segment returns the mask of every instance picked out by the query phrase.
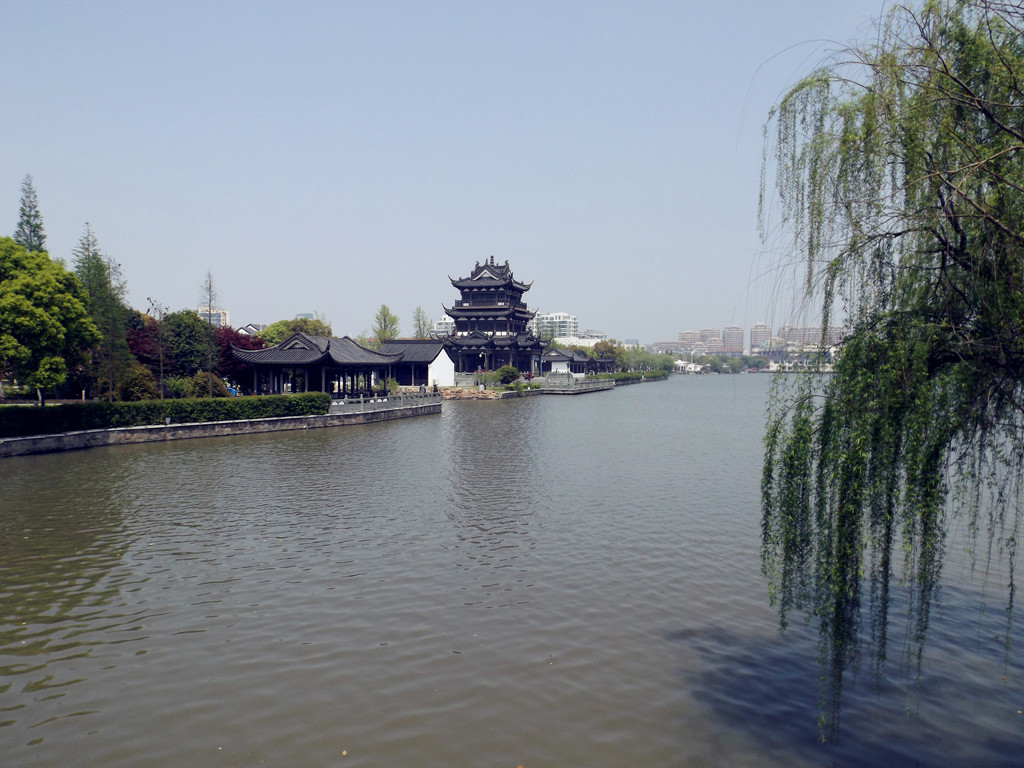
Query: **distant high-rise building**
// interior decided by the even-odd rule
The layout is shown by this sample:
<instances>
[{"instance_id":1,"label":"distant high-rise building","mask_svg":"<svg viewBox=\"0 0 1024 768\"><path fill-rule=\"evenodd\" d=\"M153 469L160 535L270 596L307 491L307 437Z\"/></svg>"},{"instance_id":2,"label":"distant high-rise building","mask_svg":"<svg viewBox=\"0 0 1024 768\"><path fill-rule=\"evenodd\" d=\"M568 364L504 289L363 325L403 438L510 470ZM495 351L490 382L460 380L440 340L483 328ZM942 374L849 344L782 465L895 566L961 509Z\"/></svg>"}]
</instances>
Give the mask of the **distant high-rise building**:
<instances>
[{"instance_id":1,"label":"distant high-rise building","mask_svg":"<svg viewBox=\"0 0 1024 768\"><path fill-rule=\"evenodd\" d=\"M706 327L700 330L700 341L706 344L712 339L717 339L721 340L721 334L718 329L710 327Z\"/></svg>"},{"instance_id":2,"label":"distant high-rise building","mask_svg":"<svg viewBox=\"0 0 1024 768\"><path fill-rule=\"evenodd\" d=\"M722 334L722 353L735 356L742 355L744 350L744 332L742 327L737 325L731 325L724 328Z\"/></svg>"},{"instance_id":3,"label":"distant high-rise building","mask_svg":"<svg viewBox=\"0 0 1024 768\"><path fill-rule=\"evenodd\" d=\"M771 337L771 328L764 322L753 324L750 329L750 354L755 355L760 354L763 350L765 344Z\"/></svg>"},{"instance_id":4,"label":"distant high-rise building","mask_svg":"<svg viewBox=\"0 0 1024 768\"><path fill-rule=\"evenodd\" d=\"M824 334L821 326L811 326L805 327L788 325L784 325L778 329L778 336L783 340L788 351L793 352L798 352L808 348L820 348L823 344L827 347L837 345L842 341L846 330L841 326L830 326Z\"/></svg>"},{"instance_id":5,"label":"distant high-rise building","mask_svg":"<svg viewBox=\"0 0 1024 768\"><path fill-rule=\"evenodd\" d=\"M204 322L208 322L213 326L218 328L229 327L229 314L227 310L214 308L211 312L207 307L198 307L195 311Z\"/></svg>"},{"instance_id":6,"label":"distant high-rise building","mask_svg":"<svg viewBox=\"0 0 1024 768\"><path fill-rule=\"evenodd\" d=\"M820 340L821 336L821 331L820 327L811 327L795 326L786 324L779 328L777 335L785 341L788 347L794 347L799 348L804 346L817 344Z\"/></svg>"},{"instance_id":7,"label":"distant high-rise building","mask_svg":"<svg viewBox=\"0 0 1024 768\"><path fill-rule=\"evenodd\" d=\"M834 346L840 344L843 340L846 334L845 329L841 326L829 326L825 335L825 343L829 346Z\"/></svg>"},{"instance_id":8,"label":"distant high-rise building","mask_svg":"<svg viewBox=\"0 0 1024 768\"><path fill-rule=\"evenodd\" d=\"M433 328L434 333L439 336L447 336L453 334L455 327L455 321L446 315L434 323Z\"/></svg>"},{"instance_id":9,"label":"distant high-rise building","mask_svg":"<svg viewBox=\"0 0 1024 768\"><path fill-rule=\"evenodd\" d=\"M702 342L700 332L693 330L687 330L678 334L678 340L682 348L687 351L693 350L695 346Z\"/></svg>"},{"instance_id":10,"label":"distant high-rise building","mask_svg":"<svg viewBox=\"0 0 1024 768\"><path fill-rule=\"evenodd\" d=\"M555 337L562 338L579 336L578 320L576 316L561 312L537 312L531 323L531 328L536 336L543 338Z\"/></svg>"}]
</instances>

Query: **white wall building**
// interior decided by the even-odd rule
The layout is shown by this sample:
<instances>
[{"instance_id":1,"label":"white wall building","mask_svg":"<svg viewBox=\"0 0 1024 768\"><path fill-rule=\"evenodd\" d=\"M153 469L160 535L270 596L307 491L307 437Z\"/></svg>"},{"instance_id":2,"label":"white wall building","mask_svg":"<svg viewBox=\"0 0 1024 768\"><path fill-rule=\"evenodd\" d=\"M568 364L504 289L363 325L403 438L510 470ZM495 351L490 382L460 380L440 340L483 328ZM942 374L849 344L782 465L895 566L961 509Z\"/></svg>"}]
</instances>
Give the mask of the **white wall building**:
<instances>
[{"instance_id":1,"label":"white wall building","mask_svg":"<svg viewBox=\"0 0 1024 768\"><path fill-rule=\"evenodd\" d=\"M744 331L742 327L737 325L729 325L724 328L721 337L723 344L722 349L722 353L737 356L743 354L744 348Z\"/></svg>"},{"instance_id":2,"label":"white wall building","mask_svg":"<svg viewBox=\"0 0 1024 768\"><path fill-rule=\"evenodd\" d=\"M198 307L195 311L204 322L208 322L215 327L221 328L224 327L229 327L229 314L227 310L215 308L211 312L205 307Z\"/></svg>"},{"instance_id":3,"label":"white wall building","mask_svg":"<svg viewBox=\"0 0 1024 768\"><path fill-rule=\"evenodd\" d=\"M434 323L433 328L434 333L439 336L446 336L454 333L455 325L455 320L446 315L441 318Z\"/></svg>"},{"instance_id":4,"label":"white wall building","mask_svg":"<svg viewBox=\"0 0 1024 768\"><path fill-rule=\"evenodd\" d=\"M766 343L772 337L771 328L766 323L760 322L751 326L749 333L750 349L750 354L755 355L760 354L764 348Z\"/></svg>"},{"instance_id":5,"label":"white wall building","mask_svg":"<svg viewBox=\"0 0 1024 768\"><path fill-rule=\"evenodd\" d=\"M580 337L577 316L562 312L555 312L551 313L537 312L529 325L535 336L545 338L551 336L558 338Z\"/></svg>"}]
</instances>

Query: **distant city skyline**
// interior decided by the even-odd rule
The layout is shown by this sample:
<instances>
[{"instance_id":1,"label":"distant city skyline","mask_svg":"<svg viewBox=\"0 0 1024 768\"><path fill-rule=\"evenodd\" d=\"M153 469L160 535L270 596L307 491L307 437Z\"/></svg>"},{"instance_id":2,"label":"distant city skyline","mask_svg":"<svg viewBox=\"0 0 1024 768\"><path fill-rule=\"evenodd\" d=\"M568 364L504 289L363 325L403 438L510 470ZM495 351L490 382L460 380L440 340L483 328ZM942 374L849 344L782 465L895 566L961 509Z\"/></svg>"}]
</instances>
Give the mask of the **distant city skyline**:
<instances>
[{"instance_id":1,"label":"distant city skyline","mask_svg":"<svg viewBox=\"0 0 1024 768\"><path fill-rule=\"evenodd\" d=\"M675 340L654 342L652 346L658 351L716 355L760 354L770 351L799 352L807 348L820 347L822 340L822 329L821 325L801 326L787 323L780 325L774 333L770 325L759 321L746 329L734 324L718 329L708 325L699 330L690 329L679 332ZM831 326L824 335L825 344L830 346L840 343L845 330L840 326Z\"/></svg>"}]
</instances>

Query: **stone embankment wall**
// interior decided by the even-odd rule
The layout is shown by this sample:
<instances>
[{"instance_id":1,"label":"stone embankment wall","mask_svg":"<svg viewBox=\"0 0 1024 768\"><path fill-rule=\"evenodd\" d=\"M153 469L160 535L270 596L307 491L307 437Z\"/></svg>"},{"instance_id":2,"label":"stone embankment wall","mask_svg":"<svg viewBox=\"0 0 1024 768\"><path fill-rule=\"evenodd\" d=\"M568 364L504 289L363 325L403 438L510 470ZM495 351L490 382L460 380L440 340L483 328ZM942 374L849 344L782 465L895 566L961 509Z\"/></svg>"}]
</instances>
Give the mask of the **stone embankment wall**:
<instances>
[{"instance_id":1,"label":"stone embankment wall","mask_svg":"<svg viewBox=\"0 0 1024 768\"><path fill-rule=\"evenodd\" d=\"M46 435L0 439L0 458L83 449L95 447L221 436L254 434L268 432L332 427L392 420L441 413L441 397L422 399L415 405L337 412L316 416L299 416L246 420L143 426L114 429L92 430Z\"/></svg>"},{"instance_id":2,"label":"stone embankment wall","mask_svg":"<svg viewBox=\"0 0 1024 768\"><path fill-rule=\"evenodd\" d=\"M571 395L615 389L616 382L610 379L604 379L592 377L585 378L548 376L543 382L541 392L545 394Z\"/></svg>"}]
</instances>

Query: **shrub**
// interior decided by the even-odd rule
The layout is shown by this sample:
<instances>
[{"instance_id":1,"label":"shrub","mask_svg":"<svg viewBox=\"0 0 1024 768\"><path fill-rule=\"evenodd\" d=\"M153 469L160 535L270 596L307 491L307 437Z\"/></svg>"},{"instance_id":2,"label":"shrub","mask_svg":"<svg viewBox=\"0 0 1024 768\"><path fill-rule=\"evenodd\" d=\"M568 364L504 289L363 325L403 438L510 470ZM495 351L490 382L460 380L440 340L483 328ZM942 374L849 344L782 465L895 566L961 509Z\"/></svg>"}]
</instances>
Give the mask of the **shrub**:
<instances>
[{"instance_id":1,"label":"shrub","mask_svg":"<svg viewBox=\"0 0 1024 768\"><path fill-rule=\"evenodd\" d=\"M155 379L149 369L141 365L134 365L126 371L122 377L119 388L118 396L121 401L138 401L159 399L160 394Z\"/></svg>"},{"instance_id":2,"label":"shrub","mask_svg":"<svg viewBox=\"0 0 1024 768\"><path fill-rule=\"evenodd\" d=\"M668 378L669 374L666 370L659 369L641 372L639 371L623 371L610 374L601 374L598 378L610 378L615 381L621 383L629 383L646 379L646 380L661 379Z\"/></svg>"},{"instance_id":3,"label":"shrub","mask_svg":"<svg viewBox=\"0 0 1024 768\"><path fill-rule=\"evenodd\" d=\"M221 379L210 373L202 371L198 371L191 378L186 381L185 391L187 396L191 398L206 398L210 397L212 391L212 397L229 397L229 393L225 384Z\"/></svg>"},{"instance_id":4,"label":"shrub","mask_svg":"<svg viewBox=\"0 0 1024 768\"><path fill-rule=\"evenodd\" d=\"M511 365L506 365L499 368L496 372L498 379L502 385L506 385L510 384L520 378L520 371Z\"/></svg>"},{"instance_id":5,"label":"shrub","mask_svg":"<svg viewBox=\"0 0 1024 768\"><path fill-rule=\"evenodd\" d=\"M7 406L0 408L0 437L11 437L85 430L162 424L168 418L174 423L220 421L306 415L326 414L330 406L330 395L326 393L305 393L293 395L278 395L236 398L153 400L137 402L97 402L75 403L43 407L29 406Z\"/></svg>"},{"instance_id":6,"label":"shrub","mask_svg":"<svg viewBox=\"0 0 1024 768\"><path fill-rule=\"evenodd\" d=\"M188 388L189 378L168 376L164 378L164 393L165 397L174 398L182 398L187 397L186 389Z\"/></svg>"},{"instance_id":7,"label":"shrub","mask_svg":"<svg viewBox=\"0 0 1024 768\"><path fill-rule=\"evenodd\" d=\"M516 391L519 397L523 397L525 395L526 383L520 380L516 380L505 385L505 389L508 391Z\"/></svg>"},{"instance_id":8,"label":"shrub","mask_svg":"<svg viewBox=\"0 0 1024 768\"><path fill-rule=\"evenodd\" d=\"M398 381L394 378L387 378L386 380L378 379L374 382L374 391L383 394L391 394L398 391L400 387Z\"/></svg>"}]
</instances>

